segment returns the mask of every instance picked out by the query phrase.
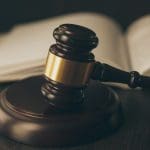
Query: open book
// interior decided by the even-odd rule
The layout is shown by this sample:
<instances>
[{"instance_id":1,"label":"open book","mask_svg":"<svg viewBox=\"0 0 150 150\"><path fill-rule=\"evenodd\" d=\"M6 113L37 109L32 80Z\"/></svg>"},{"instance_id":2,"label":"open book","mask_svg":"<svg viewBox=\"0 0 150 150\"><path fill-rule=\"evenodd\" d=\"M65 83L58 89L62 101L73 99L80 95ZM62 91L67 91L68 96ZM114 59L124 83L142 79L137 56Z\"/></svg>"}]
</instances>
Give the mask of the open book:
<instances>
[{"instance_id":1,"label":"open book","mask_svg":"<svg viewBox=\"0 0 150 150\"><path fill-rule=\"evenodd\" d=\"M49 46L56 42L52 36L53 30L61 24L66 23L72 23L82 25L87 27L95 31L99 39L99 46L93 50L96 60L103 63L107 63L116 67L129 71L134 70L138 70L141 74L145 74L150 75L150 15L145 16L134 22L130 25L125 33L123 33L120 26L112 19L106 16L94 13L73 13L75 14L66 15L44 20L26 24L18 25L13 28L10 32L4 34L0 34L0 82L19 80L30 76L43 74L44 68L45 63L48 52Z\"/></svg>"}]
</instances>

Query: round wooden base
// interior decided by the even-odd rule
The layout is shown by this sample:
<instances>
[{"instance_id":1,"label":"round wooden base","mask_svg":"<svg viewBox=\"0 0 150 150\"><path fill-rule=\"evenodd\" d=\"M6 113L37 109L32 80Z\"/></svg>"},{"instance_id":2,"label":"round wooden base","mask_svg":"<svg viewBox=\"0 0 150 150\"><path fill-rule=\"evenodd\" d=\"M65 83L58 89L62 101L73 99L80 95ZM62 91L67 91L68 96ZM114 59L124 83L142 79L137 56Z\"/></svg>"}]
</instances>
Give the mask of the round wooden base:
<instances>
[{"instance_id":1,"label":"round wooden base","mask_svg":"<svg viewBox=\"0 0 150 150\"><path fill-rule=\"evenodd\" d=\"M113 90L99 83L100 82L91 81L89 85L85 90L85 100L82 105L82 108L78 109L75 111L63 112L56 109L48 103L47 99L42 95L41 90L41 85L47 81L41 76L35 77L26 79L16 83L11 86L3 91L0 96L0 132L4 135L12 139L23 143L32 145L37 146L70 146L75 145L82 144L93 141L97 139L105 136L111 133L121 125L123 119L120 103L118 97Z\"/></svg>"}]
</instances>

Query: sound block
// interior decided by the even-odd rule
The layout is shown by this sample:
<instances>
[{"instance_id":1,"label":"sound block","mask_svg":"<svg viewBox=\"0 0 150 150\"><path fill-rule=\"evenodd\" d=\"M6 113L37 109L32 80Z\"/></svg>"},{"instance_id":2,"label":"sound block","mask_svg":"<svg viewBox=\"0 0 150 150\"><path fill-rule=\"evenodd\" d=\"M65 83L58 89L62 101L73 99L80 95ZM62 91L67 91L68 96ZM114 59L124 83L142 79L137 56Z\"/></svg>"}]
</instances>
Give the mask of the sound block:
<instances>
[{"instance_id":1,"label":"sound block","mask_svg":"<svg viewBox=\"0 0 150 150\"><path fill-rule=\"evenodd\" d=\"M91 81L87 88L85 90L85 100L79 110L67 112L59 111L49 104L47 98L42 95L41 90L41 85L46 82L43 76L39 76L22 80L12 85L8 88L3 91L0 95L0 132L4 135L12 139L22 143L37 146L51 146L55 147L62 146L70 146L88 143L112 133L114 131L121 125L123 118L120 102L118 97L114 91L110 88L95 81Z\"/></svg>"}]
</instances>

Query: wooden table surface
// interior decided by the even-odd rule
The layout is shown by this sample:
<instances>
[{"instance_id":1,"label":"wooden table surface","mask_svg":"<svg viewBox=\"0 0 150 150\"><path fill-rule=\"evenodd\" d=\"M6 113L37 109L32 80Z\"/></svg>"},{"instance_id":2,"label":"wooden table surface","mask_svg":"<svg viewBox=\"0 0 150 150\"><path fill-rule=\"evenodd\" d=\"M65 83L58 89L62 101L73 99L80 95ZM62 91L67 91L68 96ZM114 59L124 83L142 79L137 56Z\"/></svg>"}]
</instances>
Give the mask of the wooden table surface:
<instances>
[{"instance_id":1,"label":"wooden table surface","mask_svg":"<svg viewBox=\"0 0 150 150\"><path fill-rule=\"evenodd\" d=\"M125 118L125 122L121 128L115 133L114 134L99 140L93 143L88 144L75 147L63 148L38 148L25 145L15 142L5 137L1 136L0 137L0 150L150 150L150 90L129 90L115 89L116 91L119 95L122 102L122 106L124 111ZM17 129L20 130L22 129Z\"/></svg>"}]
</instances>

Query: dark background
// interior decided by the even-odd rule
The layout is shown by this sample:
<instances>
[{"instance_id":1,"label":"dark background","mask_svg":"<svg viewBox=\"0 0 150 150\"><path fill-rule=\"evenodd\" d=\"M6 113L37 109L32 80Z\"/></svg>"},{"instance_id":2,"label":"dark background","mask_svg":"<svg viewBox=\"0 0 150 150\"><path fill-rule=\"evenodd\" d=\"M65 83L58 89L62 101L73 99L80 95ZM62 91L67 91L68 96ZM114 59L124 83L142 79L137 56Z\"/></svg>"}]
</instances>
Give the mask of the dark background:
<instances>
[{"instance_id":1,"label":"dark background","mask_svg":"<svg viewBox=\"0 0 150 150\"><path fill-rule=\"evenodd\" d=\"M134 20L148 13L150 13L150 0L0 0L0 31L6 31L12 27L13 25L17 23L31 21L35 20L54 16L62 14L70 13L71 12L86 11L90 11L95 12L104 13L112 17L120 23L125 28Z\"/></svg>"}]
</instances>

